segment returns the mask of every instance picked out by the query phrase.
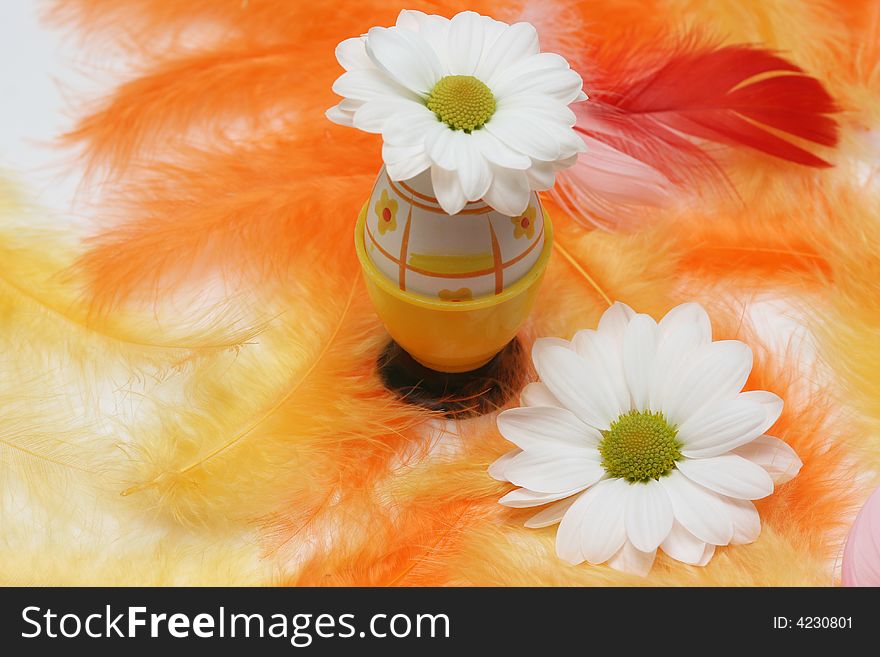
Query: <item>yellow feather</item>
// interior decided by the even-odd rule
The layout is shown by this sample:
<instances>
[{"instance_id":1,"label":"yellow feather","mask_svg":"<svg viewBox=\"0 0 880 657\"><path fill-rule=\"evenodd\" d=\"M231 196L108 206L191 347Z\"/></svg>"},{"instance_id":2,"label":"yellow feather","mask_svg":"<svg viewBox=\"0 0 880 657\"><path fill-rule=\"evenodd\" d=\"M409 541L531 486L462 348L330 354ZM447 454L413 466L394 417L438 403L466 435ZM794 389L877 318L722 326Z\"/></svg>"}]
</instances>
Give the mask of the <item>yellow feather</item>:
<instances>
[{"instance_id":1,"label":"yellow feather","mask_svg":"<svg viewBox=\"0 0 880 657\"><path fill-rule=\"evenodd\" d=\"M143 505L126 503L119 495L126 468L126 452L131 446L127 423L144 411L137 390L145 398L170 377L182 375L176 362L192 351L139 343L123 336L122 330L100 331L85 325L85 312L75 293L63 283L59 264L74 254L52 229L38 227L39 213L21 208L7 182L0 185L0 419L0 515L3 519L3 539L0 543L0 583L5 585L192 584L261 584L272 580L274 565L261 559L254 528L215 534L190 532L144 511Z\"/></svg>"},{"instance_id":2,"label":"yellow feather","mask_svg":"<svg viewBox=\"0 0 880 657\"><path fill-rule=\"evenodd\" d=\"M185 402L161 407L153 421L145 420L138 428L130 483L121 492L129 498L144 497L186 523L226 524L232 520L251 521L260 516L283 513L291 498L298 497L297 508L306 510L339 481L345 471L370 454L348 453L349 445L364 442L371 452L392 452L382 442L396 443L415 411L396 401L383 389L374 370L375 358L385 338L364 297L361 280L353 275L343 281L326 276L317 288L304 282L299 294L282 299L287 308L303 310L279 316L259 337L234 354L221 354L203 362L186 383ZM324 294L327 288L344 290L338 298Z\"/></svg>"},{"instance_id":3,"label":"yellow feather","mask_svg":"<svg viewBox=\"0 0 880 657\"><path fill-rule=\"evenodd\" d=\"M877 249L880 242L880 194L875 190L859 189L838 193L833 201L841 220L825 238L828 246L827 256L831 269L828 282L827 302L812 308L812 326L819 342L820 352L824 360L837 376L838 401L843 409L849 409L864 428L864 439L855 444L865 453L865 464L880 474L880 260Z\"/></svg>"}]
</instances>

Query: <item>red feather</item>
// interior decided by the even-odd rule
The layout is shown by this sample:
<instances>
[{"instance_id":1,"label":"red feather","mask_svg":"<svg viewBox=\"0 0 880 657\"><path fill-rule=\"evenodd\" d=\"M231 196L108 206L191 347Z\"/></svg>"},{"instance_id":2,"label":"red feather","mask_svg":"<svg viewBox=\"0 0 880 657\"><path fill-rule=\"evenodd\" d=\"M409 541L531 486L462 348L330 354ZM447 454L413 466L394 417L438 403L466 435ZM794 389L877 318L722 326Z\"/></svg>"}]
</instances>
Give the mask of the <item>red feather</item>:
<instances>
[{"instance_id":1,"label":"red feather","mask_svg":"<svg viewBox=\"0 0 880 657\"><path fill-rule=\"evenodd\" d=\"M657 48L656 40L641 47L621 38L582 55L580 66L590 100L573 106L578 118L575 129L583 134L588 145L596 139L613 149L597 155L595 166L579 166L592 161L589 147L576 168L562 174L553 196L577 216L592 223L627 223L643 214L637 208L645 204L645 190L657 189L658 180L674 185L726 178L719 165L704 147L706 141L751 148L794 163L814 167L827 167L832 165L803 146L804 141L832 148L838 143L837 124L829 115L839 110L822 84L791 62L770 51L749 45L715 47L692 39L671 48ZM612 161L614 151L619 153L615 166L626 170L631 181L640 183L627 198L605 192L601 177L594 175L604 161Z\"/></svg>"},{"instance_id":2,"label":"red feather","mask_svg":"<svg viewBox=\"0 0 880 657\"><path fill-rule=\"evenodd\" d=\"M836 122L828 115L838 111L834 101L820 82L789 61L767 50L745 45L713 47L692 45L661 59L636 49L623 58L615 56L595 87L588 89L592 99L576 108L579 114L578 129L656 168L675 181L682 175L679 165L688 160L705 160L707 156L690 138L752 148L776 157L807 166L826 167L831 164L805 148L787 139L787 135L825 146L835 146L838 139Z\"/></svg>"}]
</instances>

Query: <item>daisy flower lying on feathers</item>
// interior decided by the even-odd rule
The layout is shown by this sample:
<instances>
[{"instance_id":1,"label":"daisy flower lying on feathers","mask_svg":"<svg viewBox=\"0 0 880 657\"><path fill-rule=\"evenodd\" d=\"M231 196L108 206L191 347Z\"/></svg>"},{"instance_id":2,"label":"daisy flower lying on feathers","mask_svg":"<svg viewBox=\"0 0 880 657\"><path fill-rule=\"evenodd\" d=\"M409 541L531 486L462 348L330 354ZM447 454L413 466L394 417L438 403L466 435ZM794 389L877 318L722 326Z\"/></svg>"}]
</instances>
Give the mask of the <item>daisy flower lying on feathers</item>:
<instances>
[{"instance_id":1,"label":"daisy flower lying on feathers","mask_svg":"<svg viewBox=\"0 0 880 657\"><path fill-rule=\"evenodd\" d=\"M557 171L575 164L578 153L585 150L584 142L573 129L576 119L568 104L588 99L582 91L582 79L560 55L540 52L536 29L528 23L506 24L472 12L462 12L450 19L404 9L393 28L372 27L366 35L340 42L335 55L346 72L337 79L332 89L345 99L326 112L332 122L383 135L383 159L392 181L408 180L430 168L434 193L446 214L457 214L467 202L482 200L503 214L515 217L527 208L530 191L551 189Z\"/></svg>"},{"instance_id":2,"label":"daisy flower lying on feathers","mask_svg":"<svg viewBox=\"0 0 880 657\"><path fill-rule=\"evenodd\" d=\"M523 407L502 412L496 421L503 436L519 448L497 459L489 471L494 478L520 486L499 501L514 508L549 505L525 522L527 527L539 528L559 523L556 539L557 556L573 564L607 562L614 568L644 575L651 570L658 547L678 561L699 566L708 564L717 546L755 542L762 526L753 501L771 494L775 486L794 478L802 464L788 444L765 433L780 416L784 401L768 391L741 392L752 368L752 352L746 344L735 340L712 341L710 320L701 306L692 302L674 308L659 323L617 302L602 317L597 330L580 330L571 341L549 338L537 340L532 355L541 382L529 384L522 394Z\"/></svg>"}]
</instances>

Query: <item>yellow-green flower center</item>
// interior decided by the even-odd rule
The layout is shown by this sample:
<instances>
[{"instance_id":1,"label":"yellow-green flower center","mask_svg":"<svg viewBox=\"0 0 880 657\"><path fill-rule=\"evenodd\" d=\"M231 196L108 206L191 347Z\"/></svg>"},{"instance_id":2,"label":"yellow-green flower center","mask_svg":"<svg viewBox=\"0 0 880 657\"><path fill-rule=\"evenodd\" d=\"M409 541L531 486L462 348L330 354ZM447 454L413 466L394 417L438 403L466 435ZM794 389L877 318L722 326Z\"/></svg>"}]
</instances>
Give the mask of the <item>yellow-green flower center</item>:
<instances>
[{"instance_id":1,"label":"yellow-green flower center","mask_svg":"<svg viewBox=\"0 0 880 657\"><path fill-rule=\"evenodd\" d=\"M681 456L680 449L681 445L676 438L677 430L667 422L662 413L645 411L631 411L617 418L604 433L598 449L602 457L602 465L611 477L622 478L630 482L646 482L651 479L657 479L670 473Z\"/></svg>"},{"instance_id":2,"label":"yellow-green flower center","mask_svg":"<svg viewBox=\"0 0 880 657\"><path fill-rule=\"evenodd\" d=\"M454 130L463 130L469 133L482 127L494 114L496 107L496 101L491 91L483 82L472 76L458 75L451 75L441 78L429 93L426 101L427 107L435 113L438 118Z\"/></svg>"}]
</instances>

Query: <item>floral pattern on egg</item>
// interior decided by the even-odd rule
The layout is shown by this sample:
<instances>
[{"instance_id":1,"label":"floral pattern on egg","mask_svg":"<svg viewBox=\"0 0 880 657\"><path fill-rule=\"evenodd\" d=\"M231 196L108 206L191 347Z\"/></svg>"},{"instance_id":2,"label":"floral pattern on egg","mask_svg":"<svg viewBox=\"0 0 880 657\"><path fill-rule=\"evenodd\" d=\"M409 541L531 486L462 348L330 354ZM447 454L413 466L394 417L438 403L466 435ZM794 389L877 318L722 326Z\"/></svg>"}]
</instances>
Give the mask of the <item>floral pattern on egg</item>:
<instances>
[{"instance_id":1,"label":"floral pattern on egg","mask_svg":"<svg viewBox=\"0 0 880 657\"><path fill-rule=\"evenodd\" d=\"M521 216L510 218L514 228L514 235L515 239L525 238L532 239L534 235L535 227L536 208L530 205Z\"/></svg>"},{"instance_id":2,"label":"floral pattern on egg","mask_svg":"<svg viewBox=\"0 0 880 657\"><path fill-rule=\"evenodd\" d=\"M393 231L397 229L397 220L398 200L389 197L387 189L383 189L380 197L375 206L375 212L378 219L378 228L380 235L389 231Z\"/></svg>"},{"instance_id":3,"label":"floral pattern on egg","mask_svg":"<svg viewBox=\"0 0 880 657\"><path fill-rule=\"evenodd\" d=\"M448 215L442 210L433 192L429 170L408 181L393 181L384 169L380 173L372 194L364 235L369 256L380 271L403 290L437 299L467 289L473 299L501 293L529 272L540 256L544 243L543 211L537 194L532 192L527 210L515 218L500 213L482 201L468 202L457 215Z\"/></svg>"},{"instance_id":4,"label":"floral pattern on egg","mask_svg":"<svg viewBox=\"0 0 880 657\"><path fill-rule=\"evenodd\" d=\"M445 301L456 302L471 300L473 299L472 291L468 288L464 287L456 290L444 289L440 290L438 294L439 298Z\"/></svg>"}]
</instances>

